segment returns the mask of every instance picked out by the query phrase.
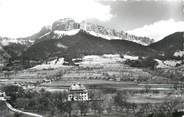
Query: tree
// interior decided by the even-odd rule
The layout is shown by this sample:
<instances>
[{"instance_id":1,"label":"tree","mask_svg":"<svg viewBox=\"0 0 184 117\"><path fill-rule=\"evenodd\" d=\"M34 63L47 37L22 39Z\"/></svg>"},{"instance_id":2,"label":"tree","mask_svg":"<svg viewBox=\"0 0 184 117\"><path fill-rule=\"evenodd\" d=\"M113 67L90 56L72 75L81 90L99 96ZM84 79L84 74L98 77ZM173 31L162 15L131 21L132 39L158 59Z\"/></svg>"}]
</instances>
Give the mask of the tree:
<instances>
[{"instance_id":1,"label":"tree","mask_svg":"<svg viewBox=\"0 0 184 117\"><path fill-rule=\"evenodd\" d=\"M88 102L79 102L78 104L80 111L82 117L83 114L85 117L88 110L89 104Z\"/></svg>"},{"instance_id":2,"label":"tree","mask_svg":"<svg viewBox=\"0 0 184 117\"><path fill-rule=\"evenodd\" d=\"M114 98L114 101L115 105L120 107L122 111L123 111L125 108L127 112L128 110L127 106L128 108L127 98L128 98L126 93L122 94L121 92L118 92Z\"/></svg>"},{"instance_id":3,"label":"tree","mask_svg":"<svg viewBox=\"0 0 184 117\"><path fill-rule=\"evenodd\" d=\"M96 116L100 116L102 114L103 110L103 104L102 106L103 102L103 96L101 91L93 91L95 92L90 92L90 96L89 96L91 100L92 98L91 103L91 107L94 111Z\"/></svg>"},{"instance_id":4,"label":"tree","mask_svg":"<svg viewBox=\"0 0 184 117\"><path fill-rule=\"evenodd\" d=\"M2 90L7 94L5 95L10 96L10 101L9 101L14 107L15 102L17 98L22 96L24 93L24 92L23 88L18 86L13 85L9 85L2 88Z\"/></svg>"},{"instance_id":5,"label":"tree","mask_svg":"<svg viewBox=\"0 0 184 117\"><path fill-rule=\"evenodd\" d=\"M51 96L50 101L50 108L52 108L52 111L59 111L60 115L64 114L65 110L66 112L65 108L66 104L65 106L65 101L67 97L66 93L64 92L65 93L57 92L55 94L54 92Z\"/></svg>"},{"instance_id":6,"label":"tree","mask_svg":"<svg viewBox=\"0 0 184 117\"><path fill-rule=\"evenodd\" d=\"M150 89L151 89L151 85L145 85L145 92L148 93L149 93Z\"/></svg>"},{"instance_id":7,"label":"tree","mask_svg":"<svg viewBox=\"0 0 184 117\"><path fill-rule=\"evenodd\" d=\"M69 116L70 117L71 117L72 107L72 102L68 101L66 102L65 102L63 106L65 108L63 108L65 112L67 112Z\"/></svg>"},{"instance_id":8,"label":"tree","mask_svg":"<svg viewBox=\"0 0 184 117\"><path fill-rule=\"evenodd\" d=\"M14 117L21 117L23 115L19 113L14 113Z\"/></svg>"},{"instance_id":9,"label":"tree","mask_svg":"<svg viewBox=\"0 0 184 117\"><path fill-rule=\"evenodd\" d=\"M102 101L98 100L93 100L91 104L91 108L95 111L95 115L100 116L102 113L103 112Z\"/></svg>"}]
</instances>

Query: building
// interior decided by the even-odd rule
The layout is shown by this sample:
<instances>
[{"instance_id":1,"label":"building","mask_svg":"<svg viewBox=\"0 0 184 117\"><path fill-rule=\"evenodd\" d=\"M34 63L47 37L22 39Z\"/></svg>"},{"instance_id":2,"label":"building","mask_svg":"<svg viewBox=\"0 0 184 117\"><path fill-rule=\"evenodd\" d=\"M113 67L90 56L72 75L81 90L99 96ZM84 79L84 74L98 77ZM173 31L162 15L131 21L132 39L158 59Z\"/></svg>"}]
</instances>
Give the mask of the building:
<instances>
[{"instance_id":1,"label":"building","mask_svg":"<svg viewBox=\"0 0 184 117\"><path fill-rule=\"evenodd\" d=\"M79 83L75 83L71 85L69 89L68 100L69 101L85 101L89 100L88 96L88 92L84 85L83 85Z\"/></svg>"},{"instance_id":2,"label":"building","mask_svg":"<svg viewBox=\"0 0 184 117\"><path fill-rule=\"evenodd\" d=\"M1 92L0 90L0 101L5 101L6 99L5 100L6 95L5 92Z\"/></svg>"}]
</instances>

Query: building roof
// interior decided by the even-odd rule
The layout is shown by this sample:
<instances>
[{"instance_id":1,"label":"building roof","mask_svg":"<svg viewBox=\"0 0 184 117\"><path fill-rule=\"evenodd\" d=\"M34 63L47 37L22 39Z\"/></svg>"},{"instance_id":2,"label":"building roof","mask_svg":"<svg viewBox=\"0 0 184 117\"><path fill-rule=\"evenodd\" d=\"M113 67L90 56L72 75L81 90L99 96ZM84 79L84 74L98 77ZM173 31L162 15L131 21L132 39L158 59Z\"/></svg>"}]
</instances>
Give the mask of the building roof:
<instances>
[{"instance_id":1,"label":"building roof","mask_svg":"<svg viewBox=\"0 0 184 117\"><path fill-rule=\"evenodd\" d=\"M75 83L71 85L69 89L71 91L82 91L86 90L85 86L79 83Z\"/></svg>"}]
</instances>

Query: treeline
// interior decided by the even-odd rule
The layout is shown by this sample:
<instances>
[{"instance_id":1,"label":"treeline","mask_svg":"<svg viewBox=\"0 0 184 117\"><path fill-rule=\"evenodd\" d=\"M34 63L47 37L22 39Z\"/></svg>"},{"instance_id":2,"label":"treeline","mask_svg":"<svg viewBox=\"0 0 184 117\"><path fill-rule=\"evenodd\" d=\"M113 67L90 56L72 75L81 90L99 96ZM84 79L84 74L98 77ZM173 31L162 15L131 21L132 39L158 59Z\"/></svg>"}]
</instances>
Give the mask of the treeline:
<instances>
[{"instance_id":1,"label":"treeline","mask_svg":"<svg viewBox=\"0 0 184 117\"><path fill-rule=\"evenodd\" d=\"M182 104L183 104L182 100L179 98L173 99L159 104L157 103L135 103L131 102L128 100L130 95L131 95L129 91L118 91L114 90L110 93L102 90L103 91L97 90L93 90L89 91L89 95L90 101L83 101L73 102L67 101L67 92L49 92L42 89L38 91L34 90L25 90L20 87L16 86L6 86L2 88L5 93L12 98L9 101L12 105L14 107L21 110L30 112L37 113L44 115L46 117L79 117L89 115L91 115L95 117L109 117L113 116L118 117L180 117L178 116L174 116L178 114L177 109L177 105ZM19 115L15 114L16 117L21 117L23 116Z\"/></svg>"},{"instance_id":2,"label":"treeline","mask_svg":"<svg viewBox=\"0 0 184 117\"><path fill-rule=\"evenodd\" d=\"M102 100L94 94L90 94L90 98L94 99L94 101L87 101L73 102L67 101L67 96L68 96L67 92L49 92L42 89L38 91L34 90L24 90L23 88L13 85L9 86L5 86L2 90L5 91L6 95L10 96L11 97L8 101L13 107L21 110L30 112L37 113L41 114L47 117L70 117L76 115L76 113L79 115L83 116L87 114L88 110L91 109L93 113L99 115L102 113L103 109L102 105ZM15 116L18 116L16 113Z\"/></svg>"},{"instance_id":3,"label":"treeline","mask_svg":"<svg viewBox=\"0 0 184 117\"><path fill-rule=\"evenodd\" d=\"M182 99L180 98L171 99L162 103L139 103L141 104L136 103L132 103L128 101L128 95L126 91L123 95L123 93L118 92L114 98L114 103L118 108L119 106L118 111L122 113L126 113L128 115L133 115L133 117L182 117L183 114L184 116L184 112L180 111L179 110L183 103Z\"/></svg>"},{"instance_id":4,"label":"treeline","mask_svg":"<svg viewBox=\"0 0 184 117\"><path fill-rule=\"evenodd\" d=\"M135 67L150 68L152 70L154 70L156 65L158 64L154 59L150 57L146 58L144 58L144 59L140 57L138 60L129 60L129 59L125 61L125 64L127 64L131 66L131 67Z\"/></svg>"}]
</instances>

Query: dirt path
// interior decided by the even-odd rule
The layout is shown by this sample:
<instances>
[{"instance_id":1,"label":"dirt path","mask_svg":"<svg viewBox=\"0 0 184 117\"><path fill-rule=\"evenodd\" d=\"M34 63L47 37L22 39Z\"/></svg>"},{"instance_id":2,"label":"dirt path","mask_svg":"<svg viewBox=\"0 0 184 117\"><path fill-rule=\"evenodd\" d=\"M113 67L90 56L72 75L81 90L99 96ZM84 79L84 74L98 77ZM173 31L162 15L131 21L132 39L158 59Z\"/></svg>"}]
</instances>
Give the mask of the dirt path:
<instances>
[{"instance_id":1,"label":"dirt path","mask_svg":"<svg viewBox=\"0 0 184 117\"><path fill-rule=\"evenodd\" d=\"M28 115L34 117L44 117L42 115L34 114L35 113L25 112L14 108L7 102L5 102L7 106L11 111L23 114Z\"/></svg>"}]
</instances>

